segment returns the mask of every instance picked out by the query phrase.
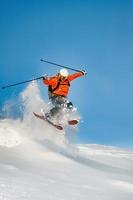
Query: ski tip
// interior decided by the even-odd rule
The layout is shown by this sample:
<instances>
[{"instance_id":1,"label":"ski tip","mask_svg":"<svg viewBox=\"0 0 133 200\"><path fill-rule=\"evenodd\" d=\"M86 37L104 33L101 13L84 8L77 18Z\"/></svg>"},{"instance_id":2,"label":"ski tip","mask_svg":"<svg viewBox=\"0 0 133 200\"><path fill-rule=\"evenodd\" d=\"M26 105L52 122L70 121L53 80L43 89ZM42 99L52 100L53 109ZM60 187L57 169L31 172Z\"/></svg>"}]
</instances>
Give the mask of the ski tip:
<instances>
[{"instance_id":1,"label":"ski tip","mask_svg":"<svg viewBox=\"0 0 133 200\"><path fill-rule=\"evenodd\" d=\"M36 117L37 114L34 112L33 113Z\"/></svg>"},{"instance_id":2,"label":"ski tip","mask_svg":"<svg viewBox=\"0 0 133 200\"><path fill-rule=\"evenodd\" d=\"M79 121L74 119L75 120L72 120L68 121L68 124L71 125L75 125L79 123Z\"/></svg>"}]
</instances>

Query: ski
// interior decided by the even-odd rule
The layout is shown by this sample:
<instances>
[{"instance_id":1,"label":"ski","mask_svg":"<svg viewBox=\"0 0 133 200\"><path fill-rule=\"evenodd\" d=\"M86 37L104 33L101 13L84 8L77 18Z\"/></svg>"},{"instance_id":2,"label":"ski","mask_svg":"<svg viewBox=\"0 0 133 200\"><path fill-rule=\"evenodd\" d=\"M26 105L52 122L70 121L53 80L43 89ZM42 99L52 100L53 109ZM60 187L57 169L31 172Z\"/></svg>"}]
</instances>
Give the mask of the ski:
<instances>
[{"instance_id":1,"label":"ski","mask_svg":"<svg viewBox=\"0 0 133 200\"><path fill-rule=\"evenodd\" d=\"M68 123L70 125L75 125L79 123L79 121L75 119L73 120L69 120Z\"/></svg>"},{"instance_id":2,"label":"ski","mask_svg":"<svg viewBox=\"0 0 133 200\"><path fill-rule=\"evenodd\" d=\"M51 125L59 130L63 130L63 127L60 125L55 124L42 115L36 114L38 113L33 112L34 116L49 123Z\"/></svg>"}]
</instances>

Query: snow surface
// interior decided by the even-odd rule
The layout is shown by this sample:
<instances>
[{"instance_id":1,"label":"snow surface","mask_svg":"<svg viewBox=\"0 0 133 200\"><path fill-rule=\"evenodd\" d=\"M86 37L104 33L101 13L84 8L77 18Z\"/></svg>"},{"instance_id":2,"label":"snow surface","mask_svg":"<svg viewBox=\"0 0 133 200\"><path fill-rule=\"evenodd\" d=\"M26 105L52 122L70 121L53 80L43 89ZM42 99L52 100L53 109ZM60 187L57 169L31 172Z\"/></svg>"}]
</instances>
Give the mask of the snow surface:
<instances>
[{"instance_id":1,"label":"snow surface","mask_svg":"<svg viewBox=\"0 0 133 200\"><path fill-rule=\"evenodd\" d=\"M69 129L66 131L59 131L42 121L34 117L31 111L37 111L43 107L47 111L47 105L41 98L38 88L36 84L29 85L25 91L20 95L23 101L24 114L23 119L11 119L11 118L0 120L0 200L90 200L133 200L133 152L119 148L99 145L95 144L74 144L74 139L76 136L76 132L77 128Z\"/></svg>"}]
</instances>

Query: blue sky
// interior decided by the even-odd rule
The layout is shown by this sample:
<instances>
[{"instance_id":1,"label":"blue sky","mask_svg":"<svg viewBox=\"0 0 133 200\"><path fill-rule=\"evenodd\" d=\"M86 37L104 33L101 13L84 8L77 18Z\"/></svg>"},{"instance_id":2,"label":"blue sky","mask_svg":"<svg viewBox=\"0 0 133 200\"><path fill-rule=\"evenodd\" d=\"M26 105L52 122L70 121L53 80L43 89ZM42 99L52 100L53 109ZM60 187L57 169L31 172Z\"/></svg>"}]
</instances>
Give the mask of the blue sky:
<instances>
[{"instance_id":1,"label":"blue sky","mask_svg":"<svg viewBox=\"0 0 133 200\"><path fill-rule=\"evenodd\" d=\"M6 0L0 2L0 25L1 29L0 40L0 86L25 80L42 75L46 73L50 75L57 72L58 68L45 64L40 63L39 59L43 57L51 61L81 69L86 69L88 73L87 76L76 80L72 83L69 99L77 106L79 111L83 118L84 122L79 125L78 142L108 144L132 148L133 144L133 95L132 91L133 85L133 58L132 54L133 50L133 5L132 1L112 1L88 1L70 0L72 1L55 0L13 1ZM0 103L1 107L4 101L13 97L23 90L26 85L5 90L1 90ZM46 95L47 89L39 82L40 87L43 95Z\"/></svg>"}]
</instances>

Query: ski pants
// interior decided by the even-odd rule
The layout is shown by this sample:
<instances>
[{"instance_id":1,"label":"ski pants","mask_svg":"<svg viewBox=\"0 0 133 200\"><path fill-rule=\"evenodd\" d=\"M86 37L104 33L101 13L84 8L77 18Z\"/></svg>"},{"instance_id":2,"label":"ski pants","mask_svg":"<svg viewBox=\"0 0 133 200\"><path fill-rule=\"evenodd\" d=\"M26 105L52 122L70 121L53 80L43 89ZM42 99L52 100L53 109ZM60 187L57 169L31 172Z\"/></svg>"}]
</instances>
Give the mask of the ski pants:
<instances>
[{"instance_id":1,"label":"ski pants","mask_svg":"<svg viewBox=\"0 0 133 200\"><path fill-rule=\"evenodd\" d=\"M50 98L51 101L53 106L54 106L47 114L50 116L48 117L53 117L59 113L63 108L70 109L74 108L73 107L73 104L69 101L68 101L66 97L60 96L54 96Z\"/></svg>"}]
</instances>

